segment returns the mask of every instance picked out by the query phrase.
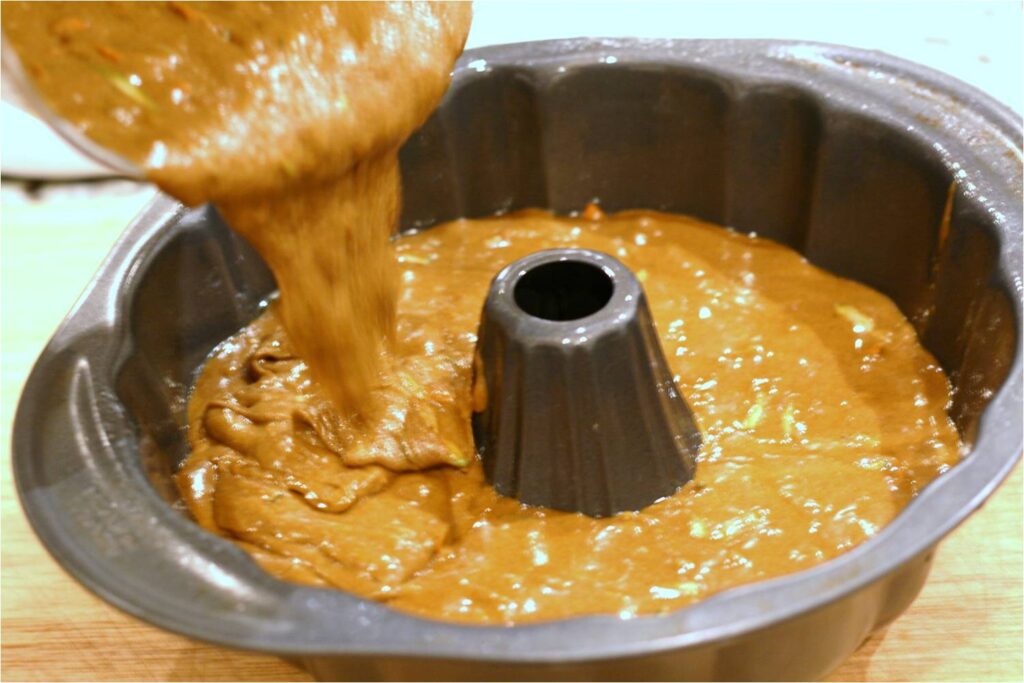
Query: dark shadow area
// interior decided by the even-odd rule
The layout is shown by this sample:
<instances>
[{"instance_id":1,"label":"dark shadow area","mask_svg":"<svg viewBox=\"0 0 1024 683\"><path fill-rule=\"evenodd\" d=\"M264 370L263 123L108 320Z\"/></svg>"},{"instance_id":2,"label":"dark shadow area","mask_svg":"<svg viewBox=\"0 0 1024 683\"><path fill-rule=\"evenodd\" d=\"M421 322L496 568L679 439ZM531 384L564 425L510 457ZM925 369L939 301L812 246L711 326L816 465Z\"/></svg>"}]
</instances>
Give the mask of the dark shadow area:
<instances>
[{"instance_id":1,"label":"dark shadow area","mask_svg":"<svg viewBox=\"0 0 1024 683\"><path fill-rule=\"evenodd\" d=\"M514 297L517 305L525 312L534 317L554 321L569 321L584 318L600 311L610 300L614 288L611 278L600 268L592 264L576 261L560 261L543 264L529 271L515 284Z\"/></svg>"}]
</instances>

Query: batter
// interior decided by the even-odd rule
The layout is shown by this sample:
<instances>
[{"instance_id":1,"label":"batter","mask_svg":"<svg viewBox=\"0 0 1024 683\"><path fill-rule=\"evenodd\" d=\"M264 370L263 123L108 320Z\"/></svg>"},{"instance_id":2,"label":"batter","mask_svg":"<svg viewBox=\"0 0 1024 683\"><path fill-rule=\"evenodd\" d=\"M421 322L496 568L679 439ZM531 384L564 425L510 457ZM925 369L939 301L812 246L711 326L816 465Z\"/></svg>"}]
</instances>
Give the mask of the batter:
<instances>
[{"instance_id":1,"label":"batter","mask_svg":"<svg viewBox=\"0 0 1024 683\"><path fill-rule=\"evenodd\" d=\"M508 624L598 613L632 616L674 609L726 588L803 569L850 549L889 522L919 489L957 460L957 435L945 413L949 383L892 303L876 292L817 270L780 246L680 217L635 212L606 218L593 208L573 220L532 212L489 220L456 222L390 243L399 201L397 149L438 103L470 26L469 5L444 3L1 3L4 34L43 97L56 112L140 167L165 190L188 204L215 202L230 224L254 245L275 273L281 295L258 320L216 348L196 384L188 407L193 453L176 479L197 523L240 544L268 571L288 580L348 590L423 616L474 623ZM570 246L602 250L623 260L643 281L665 351L705 436L696 478L672 496L642 511L603 520L533 508L499 497L484 483L469 431L474 332L489 279L505 264L534 250Z\"/></svg>"},{"instance_id":2,"label":"batter","mask_svg":"<svg viewBox=\"0 0 1024 683\"><path fill-rule=\"evenodd\" d=\"M471 11L469 3L299 2L2 2L3 31L39 92L54 110L100 144L134 162L165 191L188 204L215 203L230 225L254 245L273 271L282 294L280 316L294 344L335 403L345 412L358 412L369 398L370 386L401 361L391 356L397 276L389 240L399 209L398 147L421 125L443 95L469 30Z\"/></svg>"},{"instance_id":3,"label":"batter","mask_svg":"<svg viewBox=\"0 0 1024 683\"><path fill-rule=\"evenodd\" d=\"M958 460L958 437L945 411L951 392L946 378L892 302L874 290L816 269L787 247L679 216L637 211L603 217L593 208L581 217L560 219L536 210L488 220L456 221L397 241L401 276L396 341L408 362L401 383L377 386L382 410L355 424L335 412L282 329L277 304L214 351L196 385L188 408L193 453L179 477L180 490L202 526L239 542L268 571L287 580L345 589L425 617L475 623L510 624L598 613L632 616L677 609L723 589L804 569L853 548L893 519L918 490ZM622 260L643 282L666 356L705 436L696 478L676 494L644 510L607 519L526 507L496 494L484 481L469 431L473 351L480 312L490 279L502 266L533 251L559 246L601 250ZM399 466L377 466L364 454L394 448Z\"/></svg>"}]
</instances>

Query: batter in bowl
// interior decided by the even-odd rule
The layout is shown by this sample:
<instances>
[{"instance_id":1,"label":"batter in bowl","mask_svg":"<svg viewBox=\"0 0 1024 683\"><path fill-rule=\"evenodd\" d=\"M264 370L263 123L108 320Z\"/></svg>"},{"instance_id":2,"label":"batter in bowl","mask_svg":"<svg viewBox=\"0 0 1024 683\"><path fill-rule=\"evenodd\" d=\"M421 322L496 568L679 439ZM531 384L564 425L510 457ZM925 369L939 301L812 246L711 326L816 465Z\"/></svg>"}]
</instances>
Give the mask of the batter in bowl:
<instances>
[{"instance_id":1,"label":"batter in bowl","mask_svg":"<svg viewBox=\"0 0 1024 683\"><path fill-rule=\"evenodd\" d=\"M379 410L355 425L339 416L288 342L275 301L262 316L214 351L194 388L189 407L192 455L178 477L179 488L200 525L242 544L266 570L287 580L342 588L422 616L475 623L509 624L599 613L633 616L677 609L723 589L808 568L857 546L890 522L918 491L958 460L958 436L945 411L951 393L947 379L893 303L868 287L827 274L782 245L679 216L639 211L604 217L592 210L570 219L535 210L492 219L456 221L396 241L402 283L398 300L396 346L406 360L402 380L376 387ZM529 507L499 496L485 483L469 430L475 334L489 281L505 264L536 250L558 247L592 248L618 257L642 280L666 356L705 437L695 479L674 495L638 512L602 519ZM385 468L364 454L392 450L397 457Z\"/></svg>"},{"instance_id":2,"label":"batter in bowl","mask_svg":"<svg viewBox=\"0 0 1024 683\"><path fill-rule=\"evenodd\" d=\"M341 2L3 2L1 8L5 38L18 54L27 75L50 107L97 142L136 164L162 189L191 206L213 201L232 227L253 243L273 271L282 293L280 314L293 342L343 412L356 413L369 398L369 386L397 360L390 355L398 277L388 243L400 203L397 151L406 138L424 122L444 93L469 30L471 10L469 3Z\"/></svg>"}]
</instances>

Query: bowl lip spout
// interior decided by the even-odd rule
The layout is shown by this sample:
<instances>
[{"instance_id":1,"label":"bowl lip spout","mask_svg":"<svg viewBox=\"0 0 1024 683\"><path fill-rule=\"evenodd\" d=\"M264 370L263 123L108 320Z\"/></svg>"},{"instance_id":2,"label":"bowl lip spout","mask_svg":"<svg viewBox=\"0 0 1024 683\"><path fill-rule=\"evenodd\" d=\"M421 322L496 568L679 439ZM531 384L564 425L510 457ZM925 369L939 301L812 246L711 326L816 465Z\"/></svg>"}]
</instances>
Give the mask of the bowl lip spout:
<instances>
[{"instance_id":1,"label":"bowl lip spout","mask_svg":"<svg viewBox=\"0 0 1024 683\"><path fill-rule=\"evenodd\" d=\"M287 584L265 574L235 545L205 532L170 506L149 486L138 459L135 435L100 435L99 447L76 445L74 429L98 424L93 414L111 414L113 370L126 353L117 340L138 274L173 234L186 209L160 195L129 226L39 358L20 398L13 431L12 460L18 494L31 526L57 562L88 589L129 614L173 632L225 646L300 657L357 655L532 663L566 663L621 658L730 640L825 606L887 576L928 551L984 502L1022 456L1022 356L1019 334L1007 378L981 416L977 439L963 461L930 485L878 535L844 555L802 572L721 592L694 605L662 615L627 619L605 615L508 627L464 625L417 618L338 591ZM1021 117L984 93L943 74L881 53L833 45L787 41L706 41L579 38L485 47L467 51L456 66L453 87L492 70L512 69L554 80L575 69L681 69L722 79L794 87L820 97L829 109L863 115L864 102L880 103L872 115L913 137L942 144L943 161L952 175L961 162L975 171L976 200L986 207L999 245L996 285L1006 293L1019 330L1022 318ZM120 481L112 508L81 506L72 517L59 512L84 484L100 488ZM56 453L35 446L57 438L76 454L74 472L54 473ZM77 537L74 529L87 522L109 528L108 547ZM58 379L69 386L107 392L99 404L58 394ZM913 117L920 111L930 111L929 123Z\"/></svg>"}]
</instances>

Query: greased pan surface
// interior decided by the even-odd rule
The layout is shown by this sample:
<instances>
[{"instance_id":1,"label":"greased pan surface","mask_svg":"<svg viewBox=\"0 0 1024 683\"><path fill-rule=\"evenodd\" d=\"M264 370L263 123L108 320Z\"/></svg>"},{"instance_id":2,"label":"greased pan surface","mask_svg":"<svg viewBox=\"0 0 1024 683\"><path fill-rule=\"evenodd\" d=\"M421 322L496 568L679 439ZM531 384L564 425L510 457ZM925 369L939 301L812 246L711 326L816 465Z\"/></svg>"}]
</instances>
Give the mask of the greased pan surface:
<instances>
[{"instance_id":1,"label":"greased pan surface","mask_svg":"<svg viewBox=\"0 0 1024 683\"><path fill-rule=\"evenodd\" d=\"M985 500L1021 455L1021 119L985 95L941 74L881 54L816 44L763 41L566 40L483 48L465 53L443 105L402 151L405 204L402 228L424 228L443 220L532 206L570 212L597 196L607 210L653 208L689 214L767 236L798 249L819 265L872 286L893 297L952 379L957 391L951 413L970 449L963 462L931 485L879 536L838 559L796 575L733 589L670 615L626 620L604 615L514 628L458 626L418 619L339 592L285 584L266 575L236 546L201 531L180 510L168 476L186 452L184 400L195 371L211 347L257 314L275 284L258 257L207 207L191 211L160 197L128 229L39 359L18 406L12 451L17 485L29 520L48 549L73 576L111 603L159 627L223 645L275 653L300 661L321 678L457 678L804 679L822 676L856 648L868 633L902 613L923 585L935 545ZM952 184L948 229L941 228Z\"/></svg>"}]
</instances>

